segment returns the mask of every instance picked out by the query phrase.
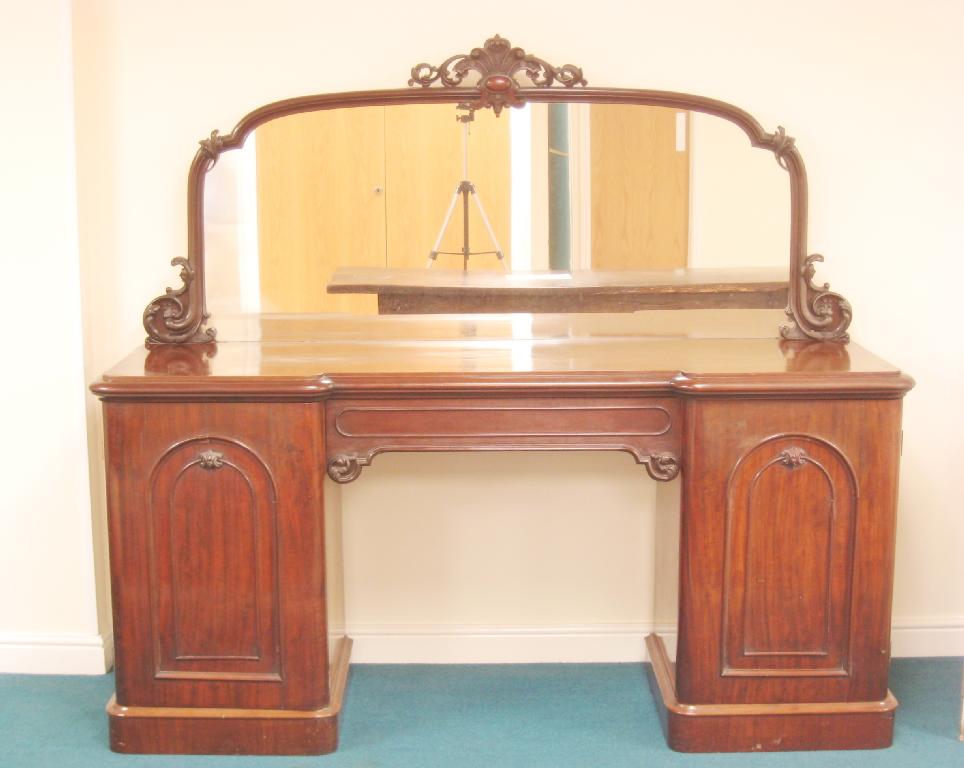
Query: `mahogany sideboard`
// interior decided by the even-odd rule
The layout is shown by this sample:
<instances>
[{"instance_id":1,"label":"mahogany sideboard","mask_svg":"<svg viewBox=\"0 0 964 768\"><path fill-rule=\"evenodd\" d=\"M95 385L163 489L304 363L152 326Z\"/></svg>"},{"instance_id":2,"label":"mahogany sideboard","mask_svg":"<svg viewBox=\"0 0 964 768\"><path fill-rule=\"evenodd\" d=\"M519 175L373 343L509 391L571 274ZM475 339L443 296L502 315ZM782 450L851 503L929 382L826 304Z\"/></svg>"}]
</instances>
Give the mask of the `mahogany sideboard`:
<instances>
[{"instance_id":1,"label":"mahogany sideboard","mask_svg":"<svg viewBox=\"0 0 964 768\"><path fill-rule=\"evenodd\" d=\"M217 344L158 345L136 351L91 387L104 402L112 589L116 650L116 695L108 705L111 747L120 752L300 754L334 751L352 644L344 629L339 511L325 504L325 478L341 483L357 480L382 451L599 450L630 452L655 481L682 481L678 650L673 664L658 636L647 637L654 689L671 748L688 751L872 748L890 745L896 701L888 689L892 575L902 399L913 380L853 343L650 335L635 315L533 316L531 332L513 332L511 318L490 316L252 319L224 328Z\"/></svg>"}]
</instances>

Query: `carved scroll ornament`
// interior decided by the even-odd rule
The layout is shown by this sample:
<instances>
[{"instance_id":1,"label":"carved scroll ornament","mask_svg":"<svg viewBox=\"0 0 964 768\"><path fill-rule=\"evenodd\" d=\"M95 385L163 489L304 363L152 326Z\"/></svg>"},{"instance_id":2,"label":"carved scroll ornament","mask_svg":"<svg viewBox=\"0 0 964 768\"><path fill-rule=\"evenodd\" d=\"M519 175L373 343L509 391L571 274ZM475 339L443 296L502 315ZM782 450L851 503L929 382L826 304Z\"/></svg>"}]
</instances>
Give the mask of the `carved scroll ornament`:
<instances>
[{"instance_id":1,"label":"carved scroll ornament","mask_svg":"<svg viewBox=\"0 0 964 768\"><path fill-rule=\"evenodd\" d=\"M156 298L147 305L143 314L143 322L149 344L192 343L210 343L216 340L216 329L203 327L209 318L206 306L203 241L203 190L206 173L215 165L220 154L226 147L225 140L216 129L205 139L201 141L189 172L188 207L188 257L175 257L170 264L180 268L179 276L182 284L179 288L168 287L163 295Z\"/></svg>"},{"instance_id":2,"label":"carved scroll ornament","mask_svg":"<svg viewBox=\"0 0 964 768\"><path fill-rule=\"evenodd\" d=\"M790 303L785 312L791 321L790 325L780 327L782 337L789 339L808 339L846 342L849 338L847 331L852 319L852 308L848 300L838 293L831 291L828 283L818 285L814 283L815 263L824 261L824 256L817 254L810 254L797 263L797 275L791 275L790 292Z\"/></svg>"},{"instance_id":3,"label":"carved scroll ornament","mask_svg":"<svg viewBox=\"0 0 964 768\"><path fill-rule=\"evenodd\" d=\"M341 484L349 483L359 477L363 466L369 466L371 463L371 457L364 456L344 455L336 455L329 461L327 469L329 477L334 481Z\"/></svg>"},{"instance_id":4,"label":"carved scroll ornament","mask_svg":"<svg viewBox=\"0 0 964 768\"><path fill-rule=\"evenodd\" d=\"M790 175L791 197L791 272L789 282L789 304L785 312L790 322L779 329L784 339L846 342L849 338L847 331L852 319L852 307L841 294L830 291L827 282L820 286L814 283L815 263L824 261L823 255L806 253L807 213L808 192L805 166L793 138L787 134L783 126L779 126L775 132L763 134L757 139L744 127L750 136L752 145L772 151L777 162Z\"/></svg>"},{"instance_id":5,"label":"carved scroll ornament","mask_svg":"<svg viewBox=\"0 0 964 768\"><path fill-rule=\"evenodd\" d=\"M172 266L181 266L179 276L182 282L181 288L167 288L164 295L156 298L144 309L143 320L149 343L208 343L216 340L216 328L201 328L210 315L202 309L204 300L202 288L196 279L196 271L187 258L177 257L171 261Z\"/></svg>"},{"instance_id":6,"label":"carved scroll ornament","mask_svg":"<svg viewBox=\"0 0 964 768\"><path fill-rule=\"evenodd\" d=\"M673 479L680 473L680 464L678 459L673 453L659 453L646 457L643 461L646 471L653 480L662 481L668 481Z\"/></svg>"}]
</instances>

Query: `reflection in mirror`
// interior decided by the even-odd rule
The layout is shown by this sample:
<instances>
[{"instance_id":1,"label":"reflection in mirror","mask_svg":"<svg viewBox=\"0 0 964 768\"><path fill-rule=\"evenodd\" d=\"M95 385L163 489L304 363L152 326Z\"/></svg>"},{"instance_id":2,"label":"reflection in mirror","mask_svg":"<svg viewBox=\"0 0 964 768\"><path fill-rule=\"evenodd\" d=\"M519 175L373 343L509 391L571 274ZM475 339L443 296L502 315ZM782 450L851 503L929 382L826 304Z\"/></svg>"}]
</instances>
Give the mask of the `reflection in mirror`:
<instances>
[{"instance_id":1,"label":"reflection in mirror","mask_svg":"<svg viewBox=\"0 0 964 768\"><path fill-rule=\"evenodd\" d=\"M754 150L739 127L719 118L658 107L603 104L531 104L496 115L489 109L471 113L454 104L363 107L311 112L277 119L258 127L241 150L223 153L206 179L204 220L209 310L215 314L297 312L377 313L377 299L369 293L328 293L336 272L350 283L431 275L431 280L462 279L462 270L510 283L534 272L561 283L597 275L634 271L772 267L786 279L790 219L788 179L769 152Z\"/></svg>"}]
</instances>

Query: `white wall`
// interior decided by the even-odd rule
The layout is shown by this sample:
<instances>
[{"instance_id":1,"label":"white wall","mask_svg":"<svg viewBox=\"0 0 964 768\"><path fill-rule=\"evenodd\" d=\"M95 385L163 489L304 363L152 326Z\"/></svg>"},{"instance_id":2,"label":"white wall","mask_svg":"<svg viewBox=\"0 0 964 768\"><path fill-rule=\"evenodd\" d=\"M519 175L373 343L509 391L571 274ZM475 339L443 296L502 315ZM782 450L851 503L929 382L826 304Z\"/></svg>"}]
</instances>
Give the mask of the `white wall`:
<instances>
[{"instance_id":1,"label":"white wall","mask_svg":"<svg viewBox=\"0 0 964 768\"><path fill-rule=\"evenodd\" d=\"M772 153L751 147L745 133L733 123L708 115L693 112L690 116L690 185L688 266L700 268L725 267L785 267L788 262L790 235L790 191L787 172L776 163Z\"/></svg>"},{"instance_id":2,"label":"white wall","mask_svg":"<svg viewBox=\"0 0 964 768\"><path fill-rule=\"evenodd\" d=\"M811 247L831 260L822 273L855 304L854 338L911 372L919 383L907 400L895 603L896 653L964 653L964 517L958 513L964 421L953 399L962 389L962 356L954 284L962 276L964 148L955 138L964 110L955 94L964 59L957 44L964 6L950 2L810 2L805 10L766 2L625 3L609 0L579 6L579 23L564 9L496 2L482 15L505 20L492 29L457 5L415 18L405 3L319 5L306 0L173 2L86 0L73 8L80 261L82 270L87 381L140 342L143 304L176 278L166 262L185 251L185 175L197 141L216 127L224 131L253 106L294 94L404 85L410 65L468 49L496 31L550 61L582 63L591 84L655 87L706 94L744 106L770 129L781 123L795 136L811 173ZM404 633L432 633L437 658L610 658L635 653L625 635L673 618L672 597L656 574L672 574L673 526L654 512L653 489L623 455L519 454L508 456L384 456L344 493L350 624L368 633L357 649L369 658L412 658ZM18 148L13 175L0 180L3 195L18 197L23 180L49 177L49 195L30 203L16 230L0 235L7 257L28 281L45 285L41 310L22 326L45 345L31 381L62 389L45 400L46 389L16 381L14 424L56 416L55 439L43 440L20 428L5 464L17 477L4 487L5 501L26 494L10 519L23 526L3 563L5 577L27 573L22 593L0 616L0 628L89 632L90 613L73 589L91 581L90 532L79 496L67 481L83 460L70 436L82 417L64 394L81 392L75 259L71 262L69 110L49 99L37 101L30 124L6 126ZM15 14L36 23L0 33L43 49L37 73L70 65L70 46L55 28L66 17L61 5L50 0ZM102 467L94 460L95 543L102 563ZM88 398L93 457L101 452L96 404ZM476 541L499 547L500 561L487 565L477 557ZM444 539L412 538L412 530L439 530ZM40 531L64 546L40 546ZM29 71L12 60L4 73ZM594 544L577 563L578 544ZM38 347L24 340L21 360ZM521 638L501 630L532 630ZM50 88L67 88L63 74ZM44 606L30 617L26 605ZM603 541L614 549L600 558Z\"/></svg>"},{"instance_id":3,"label":"white wall","mask_svg":"<svg viewBox=\"0 0 964 768\"><path fill-rule=\"evenodd\" d=\"M4 438L0 443L0 624L0 671L96 672L104 669L106 649L98 632L84 400L83 348L74 161L73 108L69 5L61 0L41 0L0 12L0 102L5 106L0 126L0 249L5 287L4 359L0 401Z\"/></svg>"},{"instance_id":4,"label":"white wall","mask_svg":"<svg viewBox=\"0 0 964 768\"><path fill-rule=\"evenodd\" d=\"M617 661L642 657L641 638L652 630L656 609L655 484L627 453L566 453L392 454L379 456L360 481L343 487L347 624L357 643L352 655L356 661L457 662L492 661ZM663 625L675 624L676 552L659 583L670 586L670 599L662 602Z\"/></svg>"}]
</instances>

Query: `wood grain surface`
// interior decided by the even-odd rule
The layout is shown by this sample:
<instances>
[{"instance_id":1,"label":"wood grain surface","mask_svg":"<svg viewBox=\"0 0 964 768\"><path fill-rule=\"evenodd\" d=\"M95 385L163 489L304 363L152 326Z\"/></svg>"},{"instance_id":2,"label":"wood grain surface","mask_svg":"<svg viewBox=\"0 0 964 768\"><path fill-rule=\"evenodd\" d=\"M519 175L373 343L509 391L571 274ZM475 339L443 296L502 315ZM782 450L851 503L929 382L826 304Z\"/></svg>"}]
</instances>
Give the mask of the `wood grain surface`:
<instances>
[{"instance_id":1,"label":"wood grain surface","mask_svg":"<svg viewBox=\"0 0 964 768\"><path fill-rule=\"evenodd\" d=\"M380 314L457 314L523 312L546 313L577 312L632 312L644 309L781 309L786 306L788 285L786 271L778 268L625 270L558 272L465 271L449 269L381 269L360 267L335 270L327 290L333 294L377 294Z\"/></svg>"}]
</instances>

